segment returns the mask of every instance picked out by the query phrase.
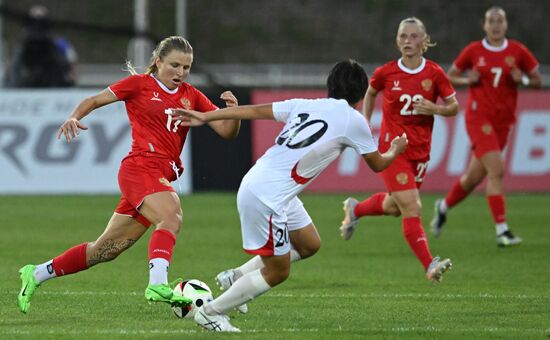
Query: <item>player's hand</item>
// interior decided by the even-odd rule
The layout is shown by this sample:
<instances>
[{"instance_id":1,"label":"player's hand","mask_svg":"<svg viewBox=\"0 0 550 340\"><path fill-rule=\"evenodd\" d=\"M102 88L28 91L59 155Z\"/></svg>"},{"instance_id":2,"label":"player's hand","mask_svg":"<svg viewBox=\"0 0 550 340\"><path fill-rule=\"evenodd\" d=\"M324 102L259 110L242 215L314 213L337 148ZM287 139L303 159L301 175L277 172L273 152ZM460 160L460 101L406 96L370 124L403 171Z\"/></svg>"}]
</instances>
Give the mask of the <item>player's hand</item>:
<instances>
[{"instance_id":1,"label":"player's hand","mask_svg":"<svg viewBox=\"0 0 550 340\"><path fill-rule=\"evenodd\" d=\"M231 107L238 106L238 101L237 99L231 91L226 91L221 94L220 98L225 101L225 103L227 107Z\"/></svg>"},{"instance_id":2,"label":"player's hand","mask_svg":"<svg viewBox=\"0 0 550 340\"><path fill-rule=\"evenodd\" d=\"M435 104L429 100L424 98L423 98L413 104L414 114L429 115L433 115L437 113L437 108Z\"/></svg>"},{"instance_id":3,"label":"player's hand","mask_svg":"<svg viewBox=\"0 0 550 340\"><path fill-rule=\"evenodd\" d=\"M514 82L518 84L522 82L522 75L523 75L520 69L516 67L513 67L510 72L510 76L511 76Z\"/></svg>"},{"instance_id":4,"label":"player's hand","mask_svg":"<svg viewBox=\"0 0 550 340\"><path fill-rule=\"evenodd\" d=\"M166 115L167 114L172 117L172 119L181 121L181 125L195 127L204 125L207 121L207 114L197 111L178 108L173 108L166 111Z\"/></svg>"},{"instance_id":5,"label":"player's hand","mask_svg":"<svg viewBox=\"0 0 550 340\"><path fill-rule=\"evenodd\" d=\"M470 85L478 83L480 78L480 73L476 70L470 70L467 75L468 81Z\"/></svg>"},{"instance_id":6,"label":"player's hand","mask_svg":"<svg viewBox=\"0 0 550 340\"><path fill-rule=\"evenodd\" d=\"M88 127L81 123L78 119L74 118L69 118L59 127L57 134L57 139L61 139L61 135L64 135L68 143L72 143L70 142L77 137L80 131L78 130L87 130Z\"/></svg>"},{"instance_id":7,"label":"player's hand","mask_svg":"<svg viewBox=\"0 0 550 340\"><path fill-rule=\"evenodd\" d=\"M408 143L408 141L406 133L404 133L400 136L398 136L394 138L391 142L391 144L390 148L393 149L396 154L399 154L405 151L407 147Z\"/></svg>"}]
</instances>

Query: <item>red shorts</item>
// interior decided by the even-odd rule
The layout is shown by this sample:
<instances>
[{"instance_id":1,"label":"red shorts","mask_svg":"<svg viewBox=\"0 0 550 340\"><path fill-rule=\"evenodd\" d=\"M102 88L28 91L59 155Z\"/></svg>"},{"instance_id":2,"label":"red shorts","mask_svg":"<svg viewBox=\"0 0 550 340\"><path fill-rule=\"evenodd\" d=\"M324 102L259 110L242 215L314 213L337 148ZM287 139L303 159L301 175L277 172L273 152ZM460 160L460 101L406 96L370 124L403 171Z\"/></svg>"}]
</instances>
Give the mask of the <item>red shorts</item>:
<instances>
[{"instance_id":1,"label":"red shorts","mask_svg":"<svg viewBox=\"0 0 550 340\"><path fill-rule=\"evenodd\" d=\"M122 161L118 176L119 185L122 195L115 212L122 215L129 215L148 228L151 224L145 217L140 214L138 210L146 196L157 192L170 191L175 192L170 182L174 181L177 177L172 168L170 159L164 158L138 155L140 156L128 156Z\"/></svg>"},{"instance_id":2,"label":"red shorts","mask_svg":"<svg viewBox=\"0 0 550 340\"><path fill-rule=\"evenodd\" d=\"M470 139L475 157L479 159L487 153L493 151L501 151L505 148L512 125L511 123L495 124L488 119L487 117L479 115L471 118L467 116L466 121L466 129Z\"/></svg>"},{"instance_id":3,"label":"red shorts","mask_svg":"<svg viewBox=\"0 0 550 340\"><path fill-rule=\"evenodd\" d=\"M380 173L386 187L389 192L394 192L420 188L426 173L428 162L428 160L408 160L400 154L389 167Z\"/></svg>"}]
</instances>

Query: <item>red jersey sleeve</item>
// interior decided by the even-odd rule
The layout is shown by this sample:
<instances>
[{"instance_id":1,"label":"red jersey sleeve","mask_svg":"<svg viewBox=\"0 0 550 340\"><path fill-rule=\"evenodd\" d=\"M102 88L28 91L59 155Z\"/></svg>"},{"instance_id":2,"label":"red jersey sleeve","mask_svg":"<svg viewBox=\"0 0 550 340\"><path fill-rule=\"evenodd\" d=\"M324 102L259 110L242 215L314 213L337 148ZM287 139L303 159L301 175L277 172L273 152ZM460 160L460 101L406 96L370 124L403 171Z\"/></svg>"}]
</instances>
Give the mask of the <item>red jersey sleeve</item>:
<instances>
[{"instance_id":1,"label":"red jersey sleeve","mask_svg":"<svg viewBox=\"0 0 550 340\"><path fill-rule=\"evenodd\" d=\"M120 100L123 101L131 98L134 94L138 94L143 87L145 83L141 75L132 75L122 79L116 83L109 86L110 91Z\"/></svg>"},{"instance_id":2,"label":"red jersey sleeve","mask_svg":"<svg viewBox=\"0 0 550 340\"><path fill-rule=\"evenodd\" d=\"M370 80L370 86L371 86L378 92L383 90L384 86L384 67L382 66L377 68L376 68Z\"/></svg>"},{"instance_id":3,"label":"red jersey sleeve","mask_svg":"<svg viewBox=\"0 0 550 340\"><path fill-rule=\"evenodd\" d=\"M537 66L538 68L539 63L537 60L527 47L522 44L519 45L521 52L521 56L518 67L524 72L528 74L533 71Z\"/></svg>"},{"instance_id":4,"label":"red jersey sleeve","mask_svg":"<svg viewBox=\"0 0 550 340\"><path fill-rule=\"evenodd\" d=\"M219 108L211 102L202 92L197 89L193 87L193 94L195 98L195 106L194 110L201 112L207 112L211 111L216 110Z\"/></svg>"},{"instance_id":5,"label":"red jersey sleeve","mask_svg":"<svg viewBox=\"0 0 550 340\"><path fill-rule=\"evenodd\" d=\"M446 99L456 94L456 92L450 81L448 77L441 67L436 68L436 76L435 78L436 84L438 91L439 96L443 98L444 99Z\"/></svg>"},{"instance_id":6,"label":"red jersey sleeve","mask_svg":"<svg viewBox=\"0 0 550 340\"><path fill-rule=\"evenodd\" d=\"M459 55L452 64L460 70L460 71L464 71L468 69L471 69L473 65L471 55L472 48L472 44L470 44L463 49Z\"/></svg>"}]
</instances>

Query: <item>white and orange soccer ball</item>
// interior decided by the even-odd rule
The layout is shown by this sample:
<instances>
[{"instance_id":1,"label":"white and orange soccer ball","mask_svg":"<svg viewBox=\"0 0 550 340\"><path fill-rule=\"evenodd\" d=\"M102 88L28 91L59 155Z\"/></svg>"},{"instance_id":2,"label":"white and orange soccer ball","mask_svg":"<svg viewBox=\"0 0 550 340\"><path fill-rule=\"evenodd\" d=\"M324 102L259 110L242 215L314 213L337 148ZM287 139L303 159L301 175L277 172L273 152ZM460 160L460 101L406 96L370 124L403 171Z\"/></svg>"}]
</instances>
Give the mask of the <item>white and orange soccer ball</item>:
<instances>
[{"instance_id":1,"label":"white and orange soccer ball","mask_svg":"<svg viewBox=\"0 0 550 340\"><path fill-rule=\"evenodd\" d=\"M207 284L197 279L193 279L185 281L179 283L174 287L173 292L175 295L184 296L191 299L193 301L190 305L183 307L173 306L172 309L175 315L180 318L193 318L197 310L203 305L213 300L213 296L211 291Z\"/></svg>"}]
</instances>

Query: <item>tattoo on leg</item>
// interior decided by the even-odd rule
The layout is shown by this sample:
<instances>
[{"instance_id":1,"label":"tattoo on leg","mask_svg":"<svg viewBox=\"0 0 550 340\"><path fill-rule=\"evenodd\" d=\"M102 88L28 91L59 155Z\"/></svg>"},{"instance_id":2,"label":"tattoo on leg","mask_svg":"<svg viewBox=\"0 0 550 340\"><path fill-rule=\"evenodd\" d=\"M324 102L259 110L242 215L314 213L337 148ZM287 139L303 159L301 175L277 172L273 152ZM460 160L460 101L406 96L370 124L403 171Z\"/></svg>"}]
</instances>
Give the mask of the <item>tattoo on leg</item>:
<instances>
[{"instance_id":1,"label":"tattoo on leg","mask_svg":"<svg viewBox=\"0 0 550 340\"><path fill-rule=\"evenodd\" d=\"M105 262L112 260L125 250L132 246L137 240L129 239L120 241L112 240L107 240L92 254L88 260L88 266L90 267L98 263Z\"/></svg>"}]
</instances>

